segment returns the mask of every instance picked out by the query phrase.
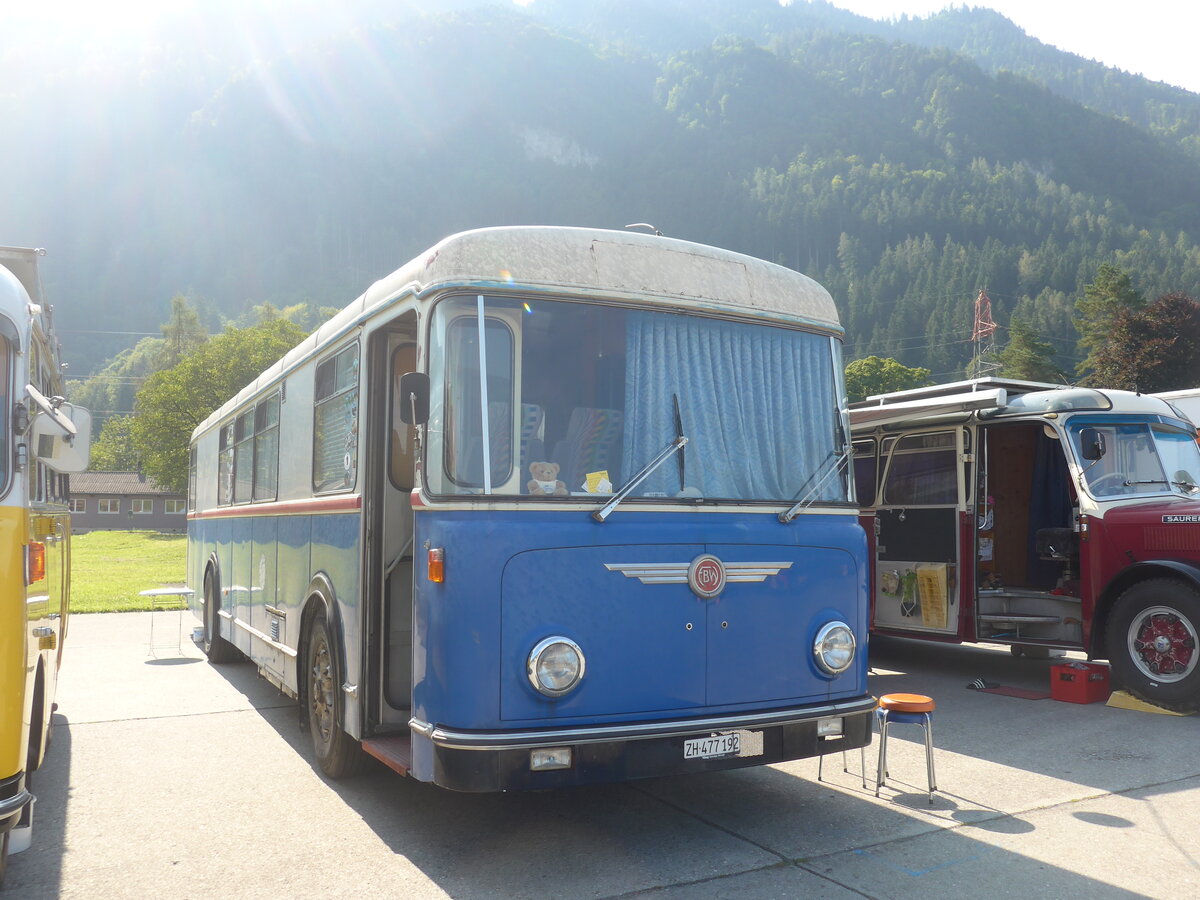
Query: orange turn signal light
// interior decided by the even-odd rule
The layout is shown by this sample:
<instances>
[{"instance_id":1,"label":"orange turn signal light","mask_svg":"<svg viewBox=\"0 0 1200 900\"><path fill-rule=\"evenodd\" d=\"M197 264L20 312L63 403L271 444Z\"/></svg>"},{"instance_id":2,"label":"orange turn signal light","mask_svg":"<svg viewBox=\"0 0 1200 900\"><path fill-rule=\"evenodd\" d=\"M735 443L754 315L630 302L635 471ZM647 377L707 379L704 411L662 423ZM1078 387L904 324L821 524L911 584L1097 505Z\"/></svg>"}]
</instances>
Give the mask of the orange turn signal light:
<instances>
[{"instance_id":1,"label":"orange turn signal light","mask_svg":"<svg viewBox=\"0 0 1200 900\"><path fill-rule=\"evenodd\" d=\"M46 573L45 544L37 541L31 541L26 547L26 584L32 584L44 579Z\"/></svg>"},{"instance_id":2,"label":"orange turn signal light","mask_svg":"<svg viewBox=\"0 0 1200 900\"><path fill-rule=\"evenodd\" d=\"M428 580L434 583L443 583L445 575L444 566L444 548L431 548L428 550L427 563L427 574Z\"/></svg>"}]
</instances>

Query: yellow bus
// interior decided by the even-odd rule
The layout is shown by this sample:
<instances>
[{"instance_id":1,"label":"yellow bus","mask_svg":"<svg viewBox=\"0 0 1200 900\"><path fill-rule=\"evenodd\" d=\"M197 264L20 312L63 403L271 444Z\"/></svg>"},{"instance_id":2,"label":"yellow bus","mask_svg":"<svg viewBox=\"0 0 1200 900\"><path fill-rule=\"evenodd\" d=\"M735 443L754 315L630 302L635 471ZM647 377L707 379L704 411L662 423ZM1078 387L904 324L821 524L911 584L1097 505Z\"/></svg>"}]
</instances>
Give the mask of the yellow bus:
<instances>
[{"instance_id":1,"label":"yellow bus","mask_svg":"<svg viewBox=\"0 0 1200 900\"><path fill-rule=\"evenodd\" d=\"M90 442L90 413L63 400L63 371L50 307L43 302L37 262L44 251L0 246L0 442L0 629L0 881L6 867L8 852L23 849L32 824L33 799L29 780L42 761L49 742L54 695L68 619L70 540L69 474L86 469Z\"/></svg>"}]
</instances>

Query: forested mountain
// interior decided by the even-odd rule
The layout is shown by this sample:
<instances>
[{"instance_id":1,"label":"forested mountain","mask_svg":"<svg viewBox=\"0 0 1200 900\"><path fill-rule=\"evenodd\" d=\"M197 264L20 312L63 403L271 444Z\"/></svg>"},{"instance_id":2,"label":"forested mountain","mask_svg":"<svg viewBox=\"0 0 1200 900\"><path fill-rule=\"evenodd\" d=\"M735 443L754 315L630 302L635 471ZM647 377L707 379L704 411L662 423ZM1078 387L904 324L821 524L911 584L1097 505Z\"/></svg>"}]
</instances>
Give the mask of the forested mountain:
<instances>
[{"instance_id":1,"label":"forested mountain","mask_svg":"<svg viewBox=\"0 0 1200 900\"><path fill-rule=\"evenodd\" d=\"M47 246L48 288L59 304L75 372L90 370L124 347L157 328L179 292L230 318L261 302L343 305L379 277L453 230L496 224L543 223L616 227L647 220L669 235L729 247L803 270L830 287L847 327L849 356L882 355L930 368L940 380L959 375L969 358L972 300L986 286L1001 326L1016 312L1059 349L1064 372L1076 364L1072 305L1103 262L1119 264L1147 297L1200 289L1200 96L1118 72L1040 44L990 10L959 8L928 18L876 23L818 2L781 6L774 0L535 0L528 7L428 0L420 11L377 0L346 0L334 9L318 0L267 3L256 15L230 4L202 4L184 21L166 22L131 48L52 54L34 41L0 42L0 173L0 243ZM285 6L293 11L282 31L271 16Z\"/></svg>"}]
</instances>

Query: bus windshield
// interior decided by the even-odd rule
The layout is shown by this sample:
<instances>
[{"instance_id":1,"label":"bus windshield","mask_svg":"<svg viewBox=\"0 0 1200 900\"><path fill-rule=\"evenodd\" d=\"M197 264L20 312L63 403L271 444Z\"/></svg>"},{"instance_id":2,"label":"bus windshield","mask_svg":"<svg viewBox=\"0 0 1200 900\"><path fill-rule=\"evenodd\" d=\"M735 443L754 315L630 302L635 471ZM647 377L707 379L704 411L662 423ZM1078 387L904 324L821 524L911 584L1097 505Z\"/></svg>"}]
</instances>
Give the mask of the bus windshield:
<instances>
[{"instance_id":1,"label":"bus windshield","mask_svg":"<svg viewBox=\"0 0 1200 900\"><path fill-rule=\"evenodd\" d=\"M808 497L812 501L850 502L838 401L839 346L829 336L794 329L653 310L575 301L468 296L448 298L437 306L432 325L430 367L432 391L425 472L432 493L444 495L486 494L546 498L613 494L682 435L688 442L638 483L629 500L670 498L785 503Z\"/></svg>"},{"instance_id":2,"label":"bus windshield","mask_svg":"<svg viewBox=\"0 0 1200 900\"><path fill-rule=\"evenodd\" d=\"M1194 433L1177 426L1161 423L1095 424L1077 420L1071 424L1072 443L1083 467L1089 492L1100 499L1139 494L1180 493L1191 496L1200 493L1200 454ZM1081 436L1084 429L1093 429L1100 434L1104 445L1104 454L1094 462L1082 459Z\"/></svg>"}]
</instances>

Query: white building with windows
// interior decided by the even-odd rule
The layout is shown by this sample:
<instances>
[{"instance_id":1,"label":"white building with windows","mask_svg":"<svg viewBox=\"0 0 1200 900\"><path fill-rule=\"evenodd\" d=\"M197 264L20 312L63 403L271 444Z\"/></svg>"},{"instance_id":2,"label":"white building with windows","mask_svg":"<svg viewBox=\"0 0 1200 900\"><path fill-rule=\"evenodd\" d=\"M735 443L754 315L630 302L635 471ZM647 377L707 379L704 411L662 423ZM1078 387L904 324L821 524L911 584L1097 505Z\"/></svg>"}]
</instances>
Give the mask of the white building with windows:
<instances>
[{"instance_id":1,"label":"white building with windows","mask_svg":"<svg viewBox=\"0 0 1200 900\"><path fill-rule=\"evenodd\" d=\"M186 532L186 499L183 494L165 491L151 479L138 472L85 472L70 477L70 502L73 515L73 532L80 533L95 530L126 530L176 532Z\"/></svg>"}]
</instances>

